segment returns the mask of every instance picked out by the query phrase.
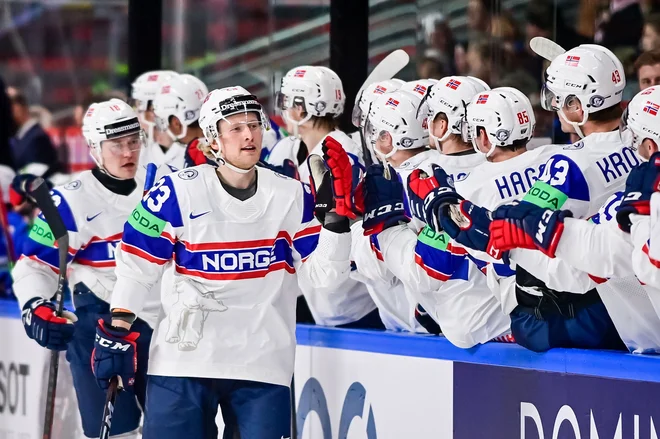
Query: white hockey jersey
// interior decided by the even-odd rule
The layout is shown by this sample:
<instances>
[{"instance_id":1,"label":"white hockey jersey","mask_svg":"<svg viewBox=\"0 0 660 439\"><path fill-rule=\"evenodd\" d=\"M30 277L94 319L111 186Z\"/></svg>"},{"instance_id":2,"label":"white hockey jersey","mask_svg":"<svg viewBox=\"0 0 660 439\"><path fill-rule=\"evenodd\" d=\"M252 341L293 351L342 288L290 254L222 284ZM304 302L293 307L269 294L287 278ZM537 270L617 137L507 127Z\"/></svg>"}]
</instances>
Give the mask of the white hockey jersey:
<instances>
[{"instance_id":1,"label":"white hockey jersey","mask_svg":"<svg viewBox=\"0 0 660 439\"><path fill-rule=\"evenodd\" d=\"M174 261L174 285L171 290L162 289L162 312L153 335L150 353L149 373L156 375L237 379L265 382L288 386L292 377L295 346L295 302L300 290L327 294L350 276L350 234L336 234L322 228L313 215L314 201L308 186L264 168L257 168L257 191L245 202L232 197L223 187L213 166L201 165L167 176L160 180L132 213L117 254L117 281L110 306L139 313L150 288L162 275L165 264Z\"/></svg>"},{"instance_id":2,"label":"white hockey jersey","mask_svg":"<svg viewBox=\"0 0 660 439\"><path fill-rule=\"evenodd\" d=\"M149 163L153 163L158 167L166 166L169 170L169 172L175 172L184 168L185 156L187 145L175 141L165 152L157 143L148 144L142 151L140 155L139 164L145 166Z\"/></svg>"},{"instance_id":3,"label":"white hockey jersey","mask_svg":"<svg viewBox=\"0 0 660 439\"><path fill-rule=\"evenodd\" d=\"M386 268L403 283L410 304L419 303L440 326L444 335L456 346L467 348L509 333L510 318L501 311L498 300L493 296L486 283L486 278L474 261L470 259L464 249L452 246L447 233L435 233L418 220L414 220L408 225L392 227L369 239L378 259L382 260ZM470 172L470 166L460 159L468 157L468 163L479 161L472 156L442 156L436 150L428 150L409 159L398 167L397 172L405 183L413 169L422 169L431 176L433 163L442 162L446 172L453 175Z\"/></svg>"},{"instance_id":4,"label":"white hockey jersey","mask_svg":"<svg viewBox=\"0 0 660 439\"><path fill-rule=\"evenodd\" d=\"M655 193L651 198L651 216L631 215L631 236L634 247L632 258L633 269L640 281L660 289L660 193Z\"/></svg>"},{"instance_id":5,"label":"white hockey jersey","mask_svg":"<svg viewBox=\"0 0 660 439\"><path fill-rule=\"evenodd\" d=\"M290 135L279 141L270 151L266 159L267 163L277 166L281 166L286 158L294 162L293 163L298 164L298 157L300 146L300 140ZM364 161L361 146L346 134L339 130L335 130L326 135L332 137L340 143L347 152L353 163L359 163L364 167ZM306 161L298 167L301 182L309 182L309 168ZM307 145L309 149L309 155L313 154L323 156L322 143L325 137L314 147Z\"/></svg>"},{"instance_id":6,"label":"white hockey jersey","mask_svg":"<svg viewBox=\"0 0 660 439\"><path fill-rule=\"evenodd\" d=\"M91 171L82 172L77 179L52 190L52 196L69 234L69 260L70 266L69 285L73 286L81 281L102 300L109 302L116 281L115 268L115 257L117 246L121 239L125 223L143 195L144 179L144 170L140 167L136 178L137 187L130 195L125 196L114 193L101 184ZM52 297L56 289L58 271L58 253L53 236L42 215L35 219L22 256L13 269L14 291L21 307L30 299L37 296L48 298ZM159 311L159 285L157 284L145 295L145 305L138 316L154 328Z\"/></svg>"}]
</instances>

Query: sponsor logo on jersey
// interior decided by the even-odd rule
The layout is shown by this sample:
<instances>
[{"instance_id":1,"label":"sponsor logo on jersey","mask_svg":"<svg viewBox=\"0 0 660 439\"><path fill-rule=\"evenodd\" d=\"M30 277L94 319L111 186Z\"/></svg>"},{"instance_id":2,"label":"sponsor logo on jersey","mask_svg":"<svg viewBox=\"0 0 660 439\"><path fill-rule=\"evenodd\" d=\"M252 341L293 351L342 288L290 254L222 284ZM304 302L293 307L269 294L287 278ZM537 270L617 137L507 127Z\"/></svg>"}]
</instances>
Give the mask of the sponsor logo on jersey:
<instances>
[{"instance_id":1,"label":"sponsor logo on jersey","mask_svg":"<svg viewBox=\"0 0 660 439\"><path fill-rule=\"evenodd\" d=\"M450 88L453 90L457 90L461 83L460 81L453 79L451 79L446 85L446 87Z\"/></svg>"},{"instance_id":2,"label":"sponsor logo on jersey","mask_svg":"<svg viewBox=\"0 0 660 439\"><path fill-rule=\"evenodd\" d=\"M565 65L573 67L577 67L579 63L580 59L580 57L579 56L569 55L566 57L565 64Z\"/></svg>"},{"instance_id":3,"label":"sponsor logo on jersey","mask_svg":"<svg viewBox=\"0 0 660 439\"><path fill-rule=\"evenodd\" d=\"M36 217L30 230L29 238L39 243L48 247L53 247L55 242L54 236L50 228L46 222L40 218Z\"/></svg>"},{"instance_id":4,"label":"sponsor logo on jersey","mask_svg":"<svg viewBox=\"0 0 660 439\"><path fill-rule=\"evenodd\" d=\"M197 177L198 175L198 171L194 169L187 169L182 171L177 174L180 179L185 180L191 180Z\"/></svg>"},{"instance_id":5,"label":"sponsor logo on jersey","mask_svg":"<svg viewBox=\"0 0 660 439\"><path fill-rule=\"evenodd\" d=\"M192 211L189 215L190 220L198 218L207 214L211 212L210 211L206 211L199 214L194 214Z\"/></svg>"},{"instance_id":6,"label":"sponsor logo on jersey","mask_svg":"<svg viewBox=\"0 0 660 439\"><path fill-rule=\"evenodd\" d=\"M476 102L476 104L486 104L489 96L488 94L484 94L479 96Z\"/></svg>"},{"instance_id":7,"label":"sponsor logo on jersey","mask_svg":"<svg viewBox=\"0 0 660 439\"><path fill-rule=\"evenodd\" d=\"M71 190L75 190L81 187L82 184L80 180L75 180L68 183L64 186L64 189Z\"/></svg>"},{"instance_id":8,"label":"sponsor logo on jersey","mask_svg":"<svg viewBox=\"0 0 660 439\"><path fill-rule=\"evenodd\" d=\"M522 201L529 202L543 208L557 210L562 207L568 198L568 196L559 190L548 184L538 180L525 196Z\"/></svg>"},{"instance_id":9,"label":"sponsor logo on jersey","mask_svg":"<svg viewBox=\"0 0 660 439\"><path fill-rule=\"evenodd\" d=\"M101 214L103 212L100 212L92 216L87 215L86 218L87 221L89 222L93 220Z\"/></svg>"},{"instance_id":10,"label":"sponsor logo on jersey","mask_svg":"<svg viewBox=\"0 0 660 439\"><path fill-rule=\"evenodd\" d=\"M134 209L129 218L128 223L136 230L150 237L158 237L162 234L166 222L158 218L148 211L141 204L135 209Z\"/></svg>"},{"instance_id":11,"label":"sponsor logo on jersey","mask_svg":"<svg viewBox=\"0 0 660 439\"><path fill-rule=\"evenodd\" d=\"M578 150L583 148L584 146L584 141L581 140L577 142L563 147L564 150Z\"/></svg>"}]
</instances>

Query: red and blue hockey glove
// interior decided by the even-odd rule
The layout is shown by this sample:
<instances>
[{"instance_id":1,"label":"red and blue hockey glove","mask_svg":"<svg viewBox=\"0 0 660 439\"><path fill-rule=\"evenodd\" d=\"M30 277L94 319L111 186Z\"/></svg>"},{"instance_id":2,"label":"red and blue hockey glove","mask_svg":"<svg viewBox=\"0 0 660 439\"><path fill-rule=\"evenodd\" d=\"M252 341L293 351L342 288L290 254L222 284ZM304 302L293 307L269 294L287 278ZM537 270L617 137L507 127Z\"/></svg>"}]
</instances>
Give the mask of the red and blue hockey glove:
<instances>
[{"instance_id":1,"label":"red and blue hockey glove","mask_svg":"<svg viewBox=\"0 0 660 439\"><path fill-rule=\"evenodd\" d=\"M73 338L75 327L73 323L77 321L77 317L71 311L63 310L61 318L56 316L56 308L53 303L42 298L36 297L27 302L22 309L22 322L28 337L35 340L38 344L51 350L63 351L67 349L67 345Z\"/></svg>"},{"instance_id":2,"label":"red and blue hockey glove","mask_svg":"<svg viewBox=\"0 0 660 439\"><path fill-rule=\"evenodd\" d=\"M123 328L114 327L100 319L96 331L96 337L92 357L92 368L98 384L105 392L108 388L112 377L119 376L119 385L128 391L133 388L137 366L137 340L140 334Z\"/></svg>"},{"instance_id":3,"label":"red and blue hockey glove","mask_svg":"<svg viewBox=\"0 0 660 439\"><path fill-rule=\"evenodd\" d=\"M445 232L458 243L469 248L487 253L494 258L501 259L502 253L493 243L490 234L490 227L492 220L492 215L490 211L474 204L469 201L465 200L460 202L459 209L460 213L452 211L453 205L446 204L439 209L438 214L440 225Z\"/></svg>"},{"instance_id":4,"label":"red and blue hockey glove","mask_svg":"<svg viewBox=\"0 0 660 439\"><path fill-rule=\"evenodd\" d=\"M32 184L38 177L31 174L17 174L13 179L10 186L10 190L9 197L11 206L17 207L26 201L30 202L31 204L35 204L29 195L29 192ZM51 190L54 186L47 180L46 183Z\"/></svg>"},{"instance_id":5,"label":"red and blue hockey glove","mask_svg":"<svg viewBox=\"0 0 660 439\"><path fill-rule=\"evenodd\" d=\"M630 214L646 215L650 215L650 198L653 193L660 190L660 151L651 156L649 161L641 164L633 169L628 176L626 182L625 193L616 214L616 219L620 229L629 234L632 223L630 222Z\"/></svg>"},{"instance_id":6,"label":"red and blue hockey glove","mask_svg":"<svg viewBox=\"0 0 660 439\"><path fill-rule=\"evenodd\" d=\"M366 236L378 233L390 227L403 223L407 223L411 220L406 214L404 204L404 188L396 171L388 164L391 179L385 178L383 165L375 164L368 167L364 183L364 199L365 213L363 219L363 229Z\"/></svg>"},{"instance_id":7,"label":"red and blue hockey glove","mask_svg":"<svg viewBox=\"0 0 660 439\"><path fill-rule=\"evenodd\" d=\"M429 176L423 171L419 169L414 170L408 177L409 198L410 208L413 215L430 226L429 227L437 232L441 230L438 216L438 212L441 207L450 204L458 204L463 198L455 191L454 187L453 180L439 165L432 164L433 175Z\"/></svg>"},{"instance_id":8,"label":"red and blue hockey glove","mask_svg":"<svg viewBox=\"0 0 660 439\"><path fill-rule=\"evenodd\" d=\"M554 258L556 250L564 228L564 218L573 216L571 212L566 210L555 211L550 209L542 208L531 203L523 201L501 206L493 212L493 221L490 227L491 238L495 246L502 251L510 250L516 248L537 249L548 256Z\"/></svg>"},{"instance_id":9,"label":"red and blue hockey glove","mask_svg":"<svg viewBox=\"0 0 660 439\"><path fill-rule=\"evenodd\" d=\"M351 163L347 153L341 144L331 136L327 136L323 142L323 151L326 164L332 176L335 207L337 214L351 219L355 219L364 214L364 194L359 163Z\"/></svg>"}]
</instances>

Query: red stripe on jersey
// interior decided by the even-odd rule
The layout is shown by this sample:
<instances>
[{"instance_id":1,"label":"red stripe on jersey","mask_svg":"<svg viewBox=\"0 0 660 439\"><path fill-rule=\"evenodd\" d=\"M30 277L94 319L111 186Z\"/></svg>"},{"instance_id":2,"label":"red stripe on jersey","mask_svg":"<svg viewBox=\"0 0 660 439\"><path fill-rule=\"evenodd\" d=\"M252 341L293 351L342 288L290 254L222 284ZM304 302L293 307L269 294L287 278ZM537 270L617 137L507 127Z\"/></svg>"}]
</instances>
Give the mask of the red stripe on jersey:
<instances>
[{"instance_id":1,"label":"red stripe on jersey","mask_svg":"<svg viewBox=\"0 0 660 439\"><path fill-rule=\"evenodd\" d=\"M194 270L188 269L177 264L175 269L179 273L195 277L200 277L209 280L219 280L223 281L251 279L262 278L271 272L278 271L283 269L291 274L295 274L295 268L291 267L284 261L280 261L270 265L267 269L234 273L210 273L198 270Z\"/></svg>"},{"instance_id":2,"label":"red stripe on jersey","mask_svg":"<svg viewBox=\"0 0 660 439\"><path fill-rule=\"evenodd\" d=\"M608 279L607 278L603 278L591 275L592 274L588 274L588 275L592 280L598 284L601 284L607 282Z\"/></svg>"},{"instance_id":3,"label":"red stripe on jersey","mask_svg":"<svg viewBox=\"0 0 660 439\"><path fill-rule=\"evenodd\" d=\"M114 235L104 238L99 237L97 236L93 236L88 242L85 246L95 242L106 242L120 240L122 237L123 233L121 232Z\"/></svg>"},{"instance_id":4,"label":"red stripe on jersey","mask_svg":"<svg viewBox=\"0 0 660 439\"><path fill-rule=\"evenodd\" d=\"M315 225L317 226L312 226L304 229L298 232L294 235L293 240L296 240L303 237L321 233L320 232L322 227L321 225Z\"/></svg>"},{"instance_id":5,"label":"red stripe on jersey","mask_svg":"<svg viewBox=\"0 0 660 439\"><path fill-rule=\"evenodd\" d=\"M20 255L22 256L18 259L27 258L34 261L42 264L46 266L56 273L57 274L59 274L59 268L52 265L38 258L37 256L33 255L28 256L24 255Z\"/></svg>"},{"instance_id":6,"label":"red stripe on jersey","mask_svg":"<svg viewBox=\"0 0 660 439\"><path fill-rule=\"evenodd\" d=\"M114 260L106 261L94 261L85 259L81 259L79 258L75 260L76 263L81 265L94 267L101 268L113 268L116 266L116 262Z\"/></svg>"},{"instance_id":7,"label":"red stripe on jersey","mask_svg":"<svg viewBox=\"0 0 660 439\"><path fill-rule=\"evenodd\" d=\"M421 257L416 252L415 257L415 261L419 266L423 268L428 275L433 278L438 280L445 281L450 280L451 276L440 272L426 265Z\"/></svg>"},{"instance_id":8,"label":"red stripe on jersey","mask_svg":"<svg viewBox=\"0 0 660 439\"><path fill-rule=\"evenodd\" d=\"M271 247L279 239L285 239L289 245L292 245L292 241L289 234L284 231L280 231L275 239L267 239L247 241L223 242L199 243L193 244L186 241L180 241L188 251L228 250L233 249L245 249L267 247Z\"/></svg>"},{"instance_id":9,"label":"red stripe on jersey","mask_svg":"<svg viewBox=\"0 0 660 439\"><path fill-rule=\"evenodd\" d=\"M452 254L457 255L465 255L469 252L463 247L457 246L453 246L451 242L449 242L446 250Z\"/></svg>"},{"instance_id":10,"label":"red stripe on jersey","mask_svg":"<svg viewBox=\"0 0 660 439\"><path fill-rule=\"evenodd\" d=\"M370 242L370 244L371 248L375 255L378 260L383 261L384 261L384 259L381 251L375 246L373 242Z\"/></svg>"},{"instance_id":11,"label":"red stripe on jersey","mask_svg":"<svg viewBox=\"0 0 660 439\"><path fill-rule=\"evenodd\" d=\"M648 243L646 243L645 245L644 243L643 251L647 256L651 264L658 268L660 268L660 261L655 259L654 258L650 256L649 251Z\"/></svg>"},{"instance_id":12,"label":"red stripe on jersey","mask_svg":"<svg viewBox=\"0 0 660 439\"><path fill-rule=\"evenodd\" d=\"M137 247L133 246L122 241L121 246L122 251L126 251L126 252L138 257L159 265L163 265L169 261L164 259L158 258Z\"/></svg>"}]
</instances>

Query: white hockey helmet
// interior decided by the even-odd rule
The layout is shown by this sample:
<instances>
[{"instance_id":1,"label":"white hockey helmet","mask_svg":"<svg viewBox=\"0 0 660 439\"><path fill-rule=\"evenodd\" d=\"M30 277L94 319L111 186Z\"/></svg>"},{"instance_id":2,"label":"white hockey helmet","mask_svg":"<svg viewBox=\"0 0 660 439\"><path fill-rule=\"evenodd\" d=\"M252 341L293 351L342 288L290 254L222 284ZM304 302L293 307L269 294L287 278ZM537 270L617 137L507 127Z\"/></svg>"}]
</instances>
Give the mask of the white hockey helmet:
<instances>
[{"instance_id":1,"label":"white hockey helmet","mask_svg":"<svg viewBox=\"0 0 660 439\"><path fill-rule=\"evenodd\" d=\"M409 92L417 95L423 99L427 96L428 92L432 86L438 82L437 80L433 79L420 79L418 80L405 82L400 88L400 90Z\"/></svg>"},{"instance_id":2,"label":"white hockey helmet","mask_svg":"<svg viewBox=\"0 0 660 439\"><path fill-rule=\"evenodd\" d=\"M313 116L322 117L329 115L336 117L340 116L343 112L345 104L345 97L341 81L337 74L328 68L319 66L300 66L289 71L282 79L281 88L276 97L276 108L281 112L284 119L294 127L294 136L298 136L298 127L310 120ZM286 111L296 106L301 106L307 115L299 121L292 120Z\"/></svg>"},{"instance_id":3,"label":"white hockey helmet","mask_svg":"<svg viewBox=\"0 0 660 439\"><path fill-rule=\"evenodd\" d=\"M352 122L355 127L362 128L369 112L369 109L374 100L383 94L390 93L399 89L405 82L399 79L389 79L391 80L379 81L371 84L364 88L362 92L356 99L352 114Z\"/></svg>"},{"instance_id":4,"label":"white hockey helmet","mask_svg":"<svg viewBox=\"0 0 660 439\"><path fill-rule=\"evenodd\" d=\"M523 140L528 141L532 138L536 122L532 106L527 96L515 88L507 87L500 87L475 95L467 107L464 121L461 126L463 141L471 141L475 150L481 153L477 143L477 136L479 128L484 129L491 144L490 150L486 154L486 158L493 154L496 147L504 147L512 145L516 141Z\"/></svg>"},{"instance_id":5,"label":"white hockey helmet","mask_svg":"<svg viewBox=\"0 0 660 439\"><path fill-rule=\"evenodd\" d=\"M244 88L239 86L228 87L211 91L203 101L199 118L199 124L209 144L216 142L219 148L218 151L212 150L216 160L219 164L224 165L236 172L241 173L248 173L252 168L246 170L236 167L225 160L222 154L222 144L218 124L222 120L227 121L227 117L238 114L246 114L246 121L237 123L248 123L247 118L247 114L251 112L256 113L261 129L270 129L269 119L265 114L261 105L255 96L250 93Z\"/></svg>"},{"instance_id":6,"label":"white hockey helmet","mask_svg":"<svg viewBox=\"0 0 660 439\"><path fill-rule=\"evenodd\" d=\"M185 78L195 83L203 93L203 97L202 99L207 95L208 95L209 91L205 83L200 79L193 75L189 74L180 74L179 76L183 78Z\"/></svg>"},{"instance_id":7,"label":"white hockey helmet","mask_svg":"<svg viewBox=\"0 0 660 439\"><path fill-rule=\"evenodd\" d=\"M571 124L580 137L584 137L580 127L584 125L588 119L588 115L620 104L626 83L624 69L620 60L607 48L592 44L584 44L570 50L561 55L557 56L546 70L546 81L541 92L541 104L544 109L557 112L563 120ZM580 103L584 113L582 122L569 122L563 109L574 106L573 99L577 99Z\"/></svg>"},{"instance_id":8,"label":"white hockey helmet","mask_svg":"<svg viewBox=\"0 0 660 439\"><path fill-rule=\"evenodd\" d=\"M365 140L373 145L376 152L384 159L390 158L398 150L423 148L428 146L428 131L427 126L428 106L418 94L398 90L378 97L372 104L365 125ZM377 139L387 133L391 136L393 149L387 153L383 153L375 146Z\"/></svg>"},{"instance_id":9,"label":"white hockey helmet","mask_svg":"<svg viewBox=\"0 0 660 439\"><path fill-rule=\"evenodd\" d=\"M87 110L83 119L82 129L82 133L90 149L90 155L99 167L104 170L101 150L102 142L106 140L112 140L130 135L139 134L140 141L136 150L142 147L144 143L144 134L141 128L137 113L130 105L119 99L114 98L108 101L92 104Z\"/></svg>"},{"instance_id":10,"label":"white hockey helmet","mask_svg":"<svg viewBox=\"0 0 660 439\"><path fill-rule=\"evenodd\" d=\"M428 104L430 109L428 122L429 134L434 147L440 149L440 143L444 141L452 134L461 135L461 126L465 113L465 108L476 94L489 90L491 89L485 82L477 78L469 76L451 76L440 79L430 90L428 94ZM433 123L439 113L443 113L447 118L448 122L448 127L444 134L439 138L433 135Z\"/></svg>"},{"instance_id":11,"label":"white hockey helmet","mask_svg":"<svg viewBox=\"0 0 660 439\"><path fill-rule=\"evenodd\" d=\"M163 82L177 76L177 72L166 70L158 70L156 71L149 71L144 73L136 78L132 85L131 97L134 102L135 109L139 112L143 112L148 110L149 106L159 91Z\"/></svg>"},{"instance_id":12,"label":"white hockey helmet","mask_svg":"<svg viewBox=\"0 0 660 439\"><path fill-rule=\"evenodd\" d=\"M197 79L189 75L179 75L164 82L161 88L153 100L153 108L156 124L159 130L168 134L172 140L177 141L183 138L187 135L187 127L198 120L202 103L208 93L205 93L206 88L203 83ZM169 126L171 117L175 117L179 120L183 127L181 133L176 135L172 132Z\"/></svg>"},{"instance_id":13,"label":"white hockey helmet","mask_svg":"<svg viewBox=\"0 0 660 439\"><path fill-rule=\"evenodd\" d=\"M626 145L632 140L631 146L636 152L644 140L648 138L652 140L660 147L660 118L657 113L660 113L660 87L650 87L636 94L628 105L621 118L620 129L622 139Z\"/></svg>"}]
</instances>

